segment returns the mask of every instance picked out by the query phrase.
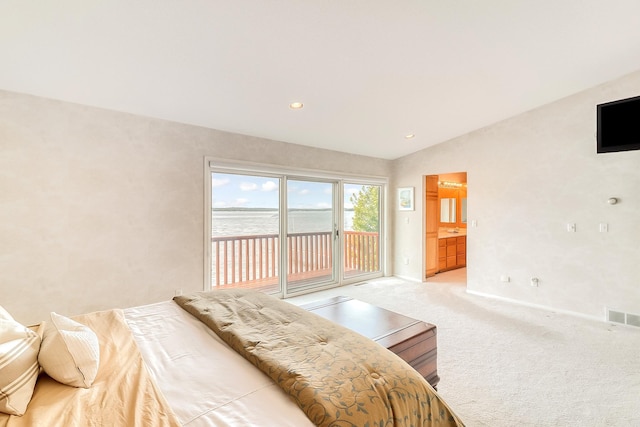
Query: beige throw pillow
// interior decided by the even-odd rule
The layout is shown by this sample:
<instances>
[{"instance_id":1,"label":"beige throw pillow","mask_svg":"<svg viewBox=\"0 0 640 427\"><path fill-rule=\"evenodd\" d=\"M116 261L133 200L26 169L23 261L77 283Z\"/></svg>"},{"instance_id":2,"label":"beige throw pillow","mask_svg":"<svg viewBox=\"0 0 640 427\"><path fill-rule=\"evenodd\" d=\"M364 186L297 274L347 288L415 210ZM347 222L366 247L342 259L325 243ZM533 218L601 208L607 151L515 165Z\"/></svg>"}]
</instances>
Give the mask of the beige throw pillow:
<instances>
[{"instance_id":1,"label":"beige throw pillow","mask_svg":"<svg viewBox=\"0 0 640 427\"><path fill-rule=\"evenodd\" d=\"M50 321L46 321L40 352L38 359L44 371L52 378L61 383L75 387L88 388L92 385L98 372L99 362L99 343L96 334L88 327L71 319L52 312Z\"/></svg>"},{"instance_id":2,"label":"beige throw pillow","mask_svg":"<svg viewBox=\"0 0 640 427\"><path fill-rule=\"evenodd\" d=\"M32 396L39 372L37 357L41 341L40 336L35 332L15 321L4 308L0 307L0 411L12 415L23 415Z\"/></svg>"}]
</instances>

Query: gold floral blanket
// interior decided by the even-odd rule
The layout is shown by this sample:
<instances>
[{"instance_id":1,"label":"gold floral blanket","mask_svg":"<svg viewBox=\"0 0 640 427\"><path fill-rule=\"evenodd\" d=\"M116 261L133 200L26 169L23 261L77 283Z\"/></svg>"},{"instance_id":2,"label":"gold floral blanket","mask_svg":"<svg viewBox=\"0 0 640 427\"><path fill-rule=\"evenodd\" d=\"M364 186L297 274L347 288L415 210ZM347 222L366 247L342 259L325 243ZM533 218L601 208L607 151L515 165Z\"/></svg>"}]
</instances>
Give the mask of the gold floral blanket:
<instances>
[{"instance_id":1,"label":"gold floral blanket","mask_svg":"<svg viewBox=\"0 0 640 427\"><path fill-rule=\"evenodd\" d=\"M396 355L371 340L343 327L293 305L262 293L239 289L231 289L185 295L173 298L179 305L205 323L236 351L269 376L291 396L316 426L463 426L461 422L423 377Z\"/></svg>"}]
</instances>

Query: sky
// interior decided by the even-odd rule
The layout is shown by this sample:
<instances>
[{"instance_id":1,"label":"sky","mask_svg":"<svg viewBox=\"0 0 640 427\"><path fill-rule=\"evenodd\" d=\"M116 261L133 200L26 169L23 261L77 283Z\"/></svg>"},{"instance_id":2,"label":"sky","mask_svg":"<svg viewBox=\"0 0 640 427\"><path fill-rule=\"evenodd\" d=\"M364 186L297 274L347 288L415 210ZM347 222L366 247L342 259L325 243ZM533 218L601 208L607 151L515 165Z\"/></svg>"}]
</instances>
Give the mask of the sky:
<instances>
[{"instance_id":1,"label":"sky","mask_svg":"<svg viewBox=\"0 0 640 427\"><path fill-rule=\"evenodd\" d=\"M230 174L212 173L212 208L221 208L240 207L247 208L278 208L280 185L278 178ZM289 209L322 209L331 208L332 202L332 183L294 180L288 180L287 185L287 200ZM352 194L358 192L363 186L352 184L345 184L344 208L350 210L353 206L349 199Z\"/></svg>"}]
</instances>

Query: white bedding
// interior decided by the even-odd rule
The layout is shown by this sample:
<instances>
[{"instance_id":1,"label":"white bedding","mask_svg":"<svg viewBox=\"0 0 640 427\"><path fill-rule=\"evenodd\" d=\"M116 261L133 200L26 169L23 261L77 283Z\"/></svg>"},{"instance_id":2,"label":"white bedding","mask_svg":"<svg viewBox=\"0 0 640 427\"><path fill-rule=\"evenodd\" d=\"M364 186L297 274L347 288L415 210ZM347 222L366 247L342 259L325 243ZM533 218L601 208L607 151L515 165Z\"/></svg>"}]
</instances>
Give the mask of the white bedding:
<instances>
[{"instance_id":1,"label":"white bedding","mask_svg":"<svg viewBox=\"0 0 640 427\"><path fill-rule=\"evenodd\" d=\"M182 424L189 427L208 426L287 426L298 427L313 426L306 416L290 398L269 378L229 347L211 330L172 301L125 309L125 316L145 361L154 379Z\"/></svg>"}]
</instances>

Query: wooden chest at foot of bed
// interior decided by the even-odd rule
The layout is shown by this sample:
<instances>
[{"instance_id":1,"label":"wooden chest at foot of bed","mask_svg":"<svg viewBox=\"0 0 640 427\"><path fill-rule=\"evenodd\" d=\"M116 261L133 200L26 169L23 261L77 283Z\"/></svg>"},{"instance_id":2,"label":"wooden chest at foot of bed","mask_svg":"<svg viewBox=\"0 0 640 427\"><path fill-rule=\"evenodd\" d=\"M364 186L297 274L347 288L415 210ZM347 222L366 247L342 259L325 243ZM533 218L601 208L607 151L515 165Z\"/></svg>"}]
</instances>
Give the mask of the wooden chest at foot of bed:
<instances>
[{"instance_id":1,"label":"wooden chest at foot of bed","mask_svg":"<svg viewBox=\"0 0 640 427\"><path fill-rule=\"evenodd\" d=\"M440 380L437 371L437 331L436 326L348 297L341 296L302 305L301 307L372 339L388 349L403 359L417 371L435 388Z\"/></svg>"}]
</instances>

